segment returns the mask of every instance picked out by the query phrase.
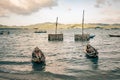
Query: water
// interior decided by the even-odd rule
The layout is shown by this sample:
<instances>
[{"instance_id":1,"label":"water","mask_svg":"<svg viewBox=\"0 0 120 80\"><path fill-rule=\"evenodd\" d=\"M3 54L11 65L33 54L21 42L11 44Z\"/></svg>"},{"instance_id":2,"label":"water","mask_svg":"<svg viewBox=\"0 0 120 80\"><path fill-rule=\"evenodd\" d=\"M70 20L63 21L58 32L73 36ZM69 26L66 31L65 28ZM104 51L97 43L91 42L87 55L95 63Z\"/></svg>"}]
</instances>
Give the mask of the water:
<instances>
[{"instance_id":1,"label":"water","mask_svg":"<svg viewBox=\"0 0 120 80\"><path fill-rule=\"evenodd\" d=\"M116 76L120 75L120 38L118 37L109 37L109 34L120 34L120 31L118 30L114 30L96 29L86 29L85 32L88 33L95 34L96 36L88 42L76 42L74 40L74 34L80 33L81 30L80 29L76 29L60 30L64 35L64 41L58 42L56 42L48 41L48 33L50 33L54 33L51 31L47 31L49 32L47 33L35 33L31 30L21 30L18 29L14 30L10 30L11 35L0 35L0 70L1 72L16 73L28 73L49 72L54 74L58 74L72 76L78 78L81 76L92 76L97 74L98 75L108 74L110 73L115 76ZM31 54L33 50L37 45L44 53L46 57L46 65L38 65L31 63ZM89 59L85 57L84 51L85 45L88 43L89 43L97 49L99 53L99 58L97 59Z\"/></svg>"}]
</instances>

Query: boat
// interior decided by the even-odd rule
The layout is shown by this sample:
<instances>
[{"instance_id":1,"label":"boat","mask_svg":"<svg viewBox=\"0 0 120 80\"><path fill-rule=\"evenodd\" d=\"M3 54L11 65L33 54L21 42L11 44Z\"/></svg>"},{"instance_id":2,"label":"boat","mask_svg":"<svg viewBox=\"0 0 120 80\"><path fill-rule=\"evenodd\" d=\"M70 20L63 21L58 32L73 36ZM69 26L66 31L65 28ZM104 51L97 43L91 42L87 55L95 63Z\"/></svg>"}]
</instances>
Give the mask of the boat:
<instances>
[{"instance_id":1,"label":"boat","mask_svg":"<svg viewBox=\"0 0 120 80\"><path fill-rule=\"evenodd\" d=\"M45 63L45 58L46 57L42 56L38 58L34 57L32 57L32 62L35 63Z\"/></svg>"},{"instance_id":2,"label":"boat","mask_svg":"<svg viewBox=\"0 0 120 80\"><path fill-rule=\"evenodd\" d=\"M89 44L87 44L85 52L86 56L87 57L91 58L95 58L98 57L98 51L93 47Z\"/></svg>"},{"instance_id":3,"label":"boat","mask_svg":"<svg viewBox=\"0 0 120 80\"><path fill-rule=\"evenodd\" d=\"M88 58L98 58L98 55L97 55L93 53L89 53L87 51L85 56Z\"/></svg>"},{"instance_id":4,"label":"boat","mask_svg":"<svg viewBox=\"0 0 120 80\"><path fill-rule=\"evenodd\" d=\"M38 63L42 63L43 61L42 62L40 58L32 58L32 62Z\"/></svg>"},{"instance_id":5,"label":"boat","mask_svg":"<svg viewBox=\"0 0 120 80\"><path fill-rule=\"evenodd\" d=\"M36 47L32 53L32 62L37 63L45 63L45 57L42 51L37 47Z\"/></svg>"},{"instance_id":6,"label":"boat","mask_svg":"<svg viewBox=\"0 0 120 80\"><path fill-rule=\"evenodd\" d=\"M120 35L115 35L109 34L110 37L120 37Z\"/></svg>"},{"instance_id":7,"label":"boat","mask_svg":"<svg viewBox=\"0 0 120 80\"><path fill-rule=\"evenodd\" d=\"M94 35L90 35L89 38L94 38L96 36Z\"/></svg>"},{"instance_id":8,"label":"boat","mask_svg":"<svg viewBox=\"0 0 120 80\"><path fill-rule=\"evenodd\" d=\"M7 35L11 33L8 31L0 31L0 35Z\"/></svg>"},{"instance_id":9,"label":"boat","mask_svg":"<svg viewBox=\"0 0 120 80\"><path fill-rule=\"evenodd\" d=\"M47 31L36 31L33 33L47 33Z\"/></svg>"}]
</instances>

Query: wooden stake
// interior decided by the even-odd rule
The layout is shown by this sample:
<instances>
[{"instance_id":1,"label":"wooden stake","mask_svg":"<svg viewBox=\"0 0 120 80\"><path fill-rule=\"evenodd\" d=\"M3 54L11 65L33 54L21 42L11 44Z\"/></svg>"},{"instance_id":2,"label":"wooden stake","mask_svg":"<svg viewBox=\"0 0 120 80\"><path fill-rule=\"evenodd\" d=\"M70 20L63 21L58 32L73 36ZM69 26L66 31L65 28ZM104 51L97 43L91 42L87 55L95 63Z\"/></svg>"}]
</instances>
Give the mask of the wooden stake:
<instances>
[{"instance_id":1,"label":"wooden stake","mask_svg":"<svg viewBox=\"0 0 120 80\"><path fill-rule=\"evenodd\" d=\"M82 35L84 35L84 11L83 9L83 13L82 24Z\"/></svg>"},{"instance_id":2,"label":"wooden stake","mask_svg":"<svg viewBox=\"0 0 120 80\"><path fill-rule=\"evenodd\" d=\"M58 20L58 16L56 19L56 25L55 34L57 34L57 30Z\"/></svg>"}]
</instances>

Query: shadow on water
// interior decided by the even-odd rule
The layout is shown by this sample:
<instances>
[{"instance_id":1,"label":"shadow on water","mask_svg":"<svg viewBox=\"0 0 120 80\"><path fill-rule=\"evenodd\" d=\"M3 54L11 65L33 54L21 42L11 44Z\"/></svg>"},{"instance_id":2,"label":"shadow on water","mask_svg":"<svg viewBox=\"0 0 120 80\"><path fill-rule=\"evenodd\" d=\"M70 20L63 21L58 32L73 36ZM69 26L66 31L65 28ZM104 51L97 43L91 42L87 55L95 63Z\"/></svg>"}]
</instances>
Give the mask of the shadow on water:
<instances>
[{"instance_id":1,"label":"shadow on water","mask_svg":"<svg viewBox=\"0 0 120 80\"><path fill-rule=\"evenodd\" d=\"M45 71L45 68L46 64L44 63L36 63L32 62L32 69L35 71Z\"/></svg>"},{"instance_id":2,"label":"shadow on water","mask_svg":"<svg viewBox=\"0 0 120 80\"><path fill-rule=\"evenodd\" d=\"M94 58L86 57L88 60L92 62L92 68L93 70L97 70L98 68L98 63L99 57Z\"/></svg>"}]
</instances>

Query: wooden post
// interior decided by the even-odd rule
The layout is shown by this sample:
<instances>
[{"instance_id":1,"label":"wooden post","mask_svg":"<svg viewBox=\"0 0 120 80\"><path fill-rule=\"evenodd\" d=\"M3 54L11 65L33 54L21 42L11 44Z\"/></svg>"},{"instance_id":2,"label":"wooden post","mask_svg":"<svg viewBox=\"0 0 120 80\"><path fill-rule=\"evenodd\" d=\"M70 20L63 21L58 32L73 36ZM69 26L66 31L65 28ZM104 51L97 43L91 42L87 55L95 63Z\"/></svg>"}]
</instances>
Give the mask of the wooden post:
<instances>
[{"instance_id":1,"label":"wooden post","mask_svg":"<svg viewBox=\"0 0 120 80\"><path fill-rule=\"evenodd\" d=\"M55 34L57 34L57 30L58 20L58 16L56 19L56 25Z\"/></svg>"},{"instance_id":2,"label":"wooden post","mask_svg":"<svg viewBox=\"0 0 120 80\"><path fill-rule=\"evenodd\" d=\"M82 24L82 36L84 33L84 11L83 9L83 13Z\"/></svg>"}]
</instances>

